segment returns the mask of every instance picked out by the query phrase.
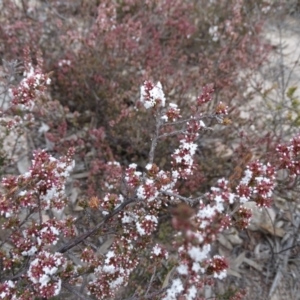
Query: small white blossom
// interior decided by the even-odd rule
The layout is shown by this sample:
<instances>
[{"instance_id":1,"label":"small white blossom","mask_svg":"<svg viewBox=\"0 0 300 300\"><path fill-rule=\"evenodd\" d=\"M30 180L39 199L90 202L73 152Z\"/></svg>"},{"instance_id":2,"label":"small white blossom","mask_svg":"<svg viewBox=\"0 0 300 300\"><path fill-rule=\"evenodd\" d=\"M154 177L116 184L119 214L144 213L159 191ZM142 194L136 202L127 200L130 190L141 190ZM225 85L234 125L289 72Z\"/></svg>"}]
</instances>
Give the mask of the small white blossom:
<instances>
[{"instance_id":1,"label":"small white blossom","mask_svg":"<svg viewBox=\"0 0 300 300\"><path fill-rule=\"evenodd\" d=\"M186 297L186 300L191 300L196 298L197 294L197 290L195 286L193 286L195 285L191 286L188 290Z\"/></svg>"},{"instance_id":2,"label":"small white blossom","mask_svg":"<svg viewBox=\"0 0 300 300\"><path fill-rule=\"evenodd\" d=\"M209 29L209 33L212 37L212 40L215 42L219 40L218 26L211 26Z\"/></svg>"},{"instance_id":3,"label":"small white blossom","mask_svg":"<svg viewBox=\"0 0 300 300\"><path fill-rule=\"evenodd\" d=\"M172 283L172 286L167 290L167 294L166 295L163 299L164 300L175 300L177 299L177 295L181 293L184 289L183 285L180 279L178 278L179 279L174 279Z\"/></svg>"},{"instance_id":4,"label":"small white blossom","mask_svg":"<svg viewBox=\"0 0 300 300\"><path fill-rule=\"evenodd\" d=\"M188 273L188 269L187 265L182 264L178 266L177 269L178 273L182 275L187 275Z\"/></svg>"},{"instance_id":5,"label":"small white blossom","mask_svg":"<svg viewBox=\"0 0 300 300\"><path fill-rule=\"evenodd\" d=\"M201 120L200 119L200 123L201 127L206 127L205 123Z\"/></svg>"},{"instance_id":6,"label":"small white blossom","mask_svg":"<svg viewBox=\"0 0 300 300\"><path fill-rule=\"evenodd\" d=\"M248 169L246 169L244 173L245 173L244 177L241 179L240 184L248 185L251 179L252 179L252 175L253 175L252 171Z\"/></svg>"},{"instance_id":7,"label":"small white blossom","mask_svg":"<svg viewBox=\"0 0 300 300\"><path fill-rule=\"evenodd\" d=\"M145 169L149 171L152 167L152 164L147 164L145 168Z\"/></svg>"},{"instance_id":8,"label":"small white blossom","mask_svg":"<svg viewBox=\"0 0 300 300\"><path fill-rule=\"evenodd\" d=\"M153 248L153 253L158 256L161 252L161 248L157 245L156 244Z\"/></svg>"},{"instance_id":9,"label":"small white blossom","mask_svg":"<svg viewBox=\"0 0 300 300\"><path fill-rule=\"evenodd\" d=\"M202 249L199 249L201 248L195 246L191 247L192 248L188 250L188 253L193 260L197 262L200 262L206 259L210 251L211 247L210 245L204 245Z\"/></svg>"},{"instance_id":10,"label":"small white blossom","mask_svg":"<svg viewBox=\"0 0 300 300\"><path fill-rule=\"evenodd\" d=\"M137 222L136 223L136 228L140 236L142 236L146 234L145 230L141 225L141 223Z\"/></svg>"},{"instance_id":11,"label":"small white blossom","mask_svg":"<svg viewBox=\"0 0 300 300\"><path fill-rule=\"evenodd\" d=\"M49 131L50 128L46 123L42 122L42 124L38 130L39 134L40 132L41 134L46 132Z\"/></svg>"},{"instance_id":12,"label":"small white blossom","mask_svg":"<svg viewBox=\"0 0 300 300\"><path fill-rule=\"evenodd\" d=\"M213 277L221 280L225 278L227 275L227 274L226 270L221 271L220 273L214 272Z\"/></svg>"},{"instance_id":13,"label":"small white blossom","mask_svg":"<svg viewBox=\"0 0 300 300\"><path fill-rule=\"evenodd\" d=\"M140 100L143 104L146 109L148 109L155 106L159 100L160 106L164 107L165 105L166 99L163 91L162 86L160 82L157 82L157 84L153 86L153 88L148 91L146 91L145 85L141 86L140 93L141 91L141 96ZM150 99L149 97L148 97L147 92L149 92Z\"/></svg>"}]
</instances>

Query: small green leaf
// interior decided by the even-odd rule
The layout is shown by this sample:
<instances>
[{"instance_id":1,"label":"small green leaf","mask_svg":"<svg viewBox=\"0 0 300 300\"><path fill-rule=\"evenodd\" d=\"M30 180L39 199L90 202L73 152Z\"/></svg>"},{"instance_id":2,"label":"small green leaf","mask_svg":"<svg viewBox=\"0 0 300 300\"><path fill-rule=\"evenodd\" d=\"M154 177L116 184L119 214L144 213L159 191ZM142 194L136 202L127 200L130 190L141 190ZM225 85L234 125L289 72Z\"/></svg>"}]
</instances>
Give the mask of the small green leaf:
<instances>
[{"instance_id":1,"label":"small green leaf","mask_svg":"<svg viewBox=\"0 0 300 300\"><path fill-rule=\"evenodd\" d=\"M292 99L296 90L297 90L297 88L295 85L294 87L290 87L287 92L286 94L288 98Z\"/></svg>"}]
</instances>

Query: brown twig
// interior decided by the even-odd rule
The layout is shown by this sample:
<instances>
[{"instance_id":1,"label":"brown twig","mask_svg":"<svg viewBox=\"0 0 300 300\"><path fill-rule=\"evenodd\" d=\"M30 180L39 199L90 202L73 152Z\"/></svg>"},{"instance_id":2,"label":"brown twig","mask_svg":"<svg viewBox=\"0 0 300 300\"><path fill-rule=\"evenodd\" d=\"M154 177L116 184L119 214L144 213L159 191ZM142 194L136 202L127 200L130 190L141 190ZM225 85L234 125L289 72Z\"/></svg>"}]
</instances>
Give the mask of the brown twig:
<instances>
[{"instance_id":1,"label":"brown twig","mask_svg":"<svg viewBox=\"0 0 300 300\"><path fill-rule=\"evenodd\" d=\"M154 160L154 155L155 149L157 145L157 143L159 136L159 131L162 124L162 118L161 120L162 112L159 112L156 117L156 125L155 132L152 138L151 146L149 154L149 163L152 164Z\"/></svg>"},{"instance_id":2,"label":"brown twig","mask_svg":"<svg viewBox=\"0 0 300 300\"><path fill-rule=\"evenodd\" d=\"M118 207L110 214L107 216L98 224L92 229L76 238L75 239L59 249L58 252L63 253L67 252L67 251L81 243L89 237L98 231L102 226L106 224L108 220L120 212L129 204L134 202L136 200L134 199L129 199L128 201L124 202Z\"/></svg>"},{"instance_id":3,"label":"brown twig","mask_svg":"<svg viewBox=\"0 0 300 300\"><path fill-rule=\"evenodd\" d=\"M87 296L82 295L82 294L73 287L66 282L64 282L63 281L62 286L71 293L77 296L79 298L77 299L86 300L91 300L91 298Z\"/></svg>"}]
</instances>

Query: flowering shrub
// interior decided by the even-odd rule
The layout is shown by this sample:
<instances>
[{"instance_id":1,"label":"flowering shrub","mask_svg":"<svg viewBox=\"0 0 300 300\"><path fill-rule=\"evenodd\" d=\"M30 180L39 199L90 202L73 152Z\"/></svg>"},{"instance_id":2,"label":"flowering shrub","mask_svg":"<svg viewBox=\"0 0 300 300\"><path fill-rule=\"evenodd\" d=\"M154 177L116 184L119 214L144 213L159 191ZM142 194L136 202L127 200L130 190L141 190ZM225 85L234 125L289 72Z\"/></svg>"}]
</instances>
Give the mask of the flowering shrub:
<instances>
[{"instance_id":1,"label":"flowering shrub","mask_svg":"<svg viewBox=\"0 0 300 300\"><path fill-rule=\"evenodd\" d=\"M52 96L68 107L69 111L92 112L93 128L105 133L105 147L89 140L91 136L85 132L80 138L82 153L89 153L93 147L97 148L90 162L96 172L90 173L88 190L92 194L101 193L95 182L101 180L104 170L103 162L110 160L117 160L125 164L132 162L146 164L147 142L148 134L142 125L146 123L152 124L148 114L140 113L137 117L133 109L139 97L138 84L142 81L155 78L163 82L166 95L172 96L174 104L180 106L182 115L186 118L190 115L186 103L197 100L192 97L199 94L199 83L205 85L213 81L216 92L214 101L229 104L238 116L239 104L234 103L235 99L242 99L250 74L264 62L270 48L260 36L266 16L276 7L276 3L264 0L253 2L239 0L223 1L159 1L151 0L144 3L134 0L110 1L111 0L75 2L71 1L52 1L45 3L38 1L20 1L4 0L1 12L2 21L0 27L1 50L6 60L22 58L24 46L32 49L39 44L45 58L44 67L46 73L53 71L51 89ZM72 141L62 142L68 129L68 124L79 118L68 119L69 112L61 117L46 123L50 128L47 137L50 142L55 144L55 150L61 153ZM199 176L205 177L206 185L213 185L212 173L220 159L214 146L207 139L201 146L203 153L210 152L211 162L202 166L205 176L198 170ZM230 127L213 133L214 137L229 147L237 135ZM158 150L163 155L159 167L166 163L163 158L170 154L170 150L164 144L160 144ZM106 158L109 148L114 157ZM169 138L172 149L176 146Z\"/></svg>"},{"instance_id":2,"label":"flowering shrub","mask_svg":"<svg viewBox=\"0 0 300 300\"><path fill-rule=\"evenodd\" d=\"M64 185L74 166L74 150L70 149L67 155L58 159L53 157L44 150L34 152L31 166L28 172L17 176L10 176L2 178L2 191L0 209L2 228L6 230L6 236L1 245L1 263L4 271L1 276L0 295L1 299L31 299L39 296L50 298L60 294L63 286L69 290L71 285L83 284L85 275L89 274L84 291L97 299L104 299L117 296L119 290L129 285L132 275L142 262L142 257L152 259L155 269L160 269L162 261L169 265L169 255L175 253L177 258L173 263L174 269L173 275L164 288L160 288L157 282L151 282L147 291L140 291L138 295L163 299L177 299L181 297L188 299L201 299L205 285L214 285L214 280L225 278L228 265L227 259L219 255L210 256L211 246L219 233L230 226L246 227L251 217L251 211L242 205L249 200L254 200L258 207L270 207L273 192L275 188L276 168L290 170L292 176L297 175L297 143L299 138L294 138L289 146L279 145L277 149L280 163L277 167L255 161L249 164L243 175L238 181L222 179L207 193L195 198L181 196L176 187L179 181L183 181L192 176L196 166L194 159L199 138L207 129L204 119L215 119L219 123L223 123L228 110L224 104L218 103L212 113L202 113L204 106L212 100L213 89L211 85L205 86L195 105L191 105L191 117L182 121L179 107L173 104L165 105L166 99L161 83L154 84L147 80L141 88L141 104L150 111L157 123L151 142L148 163L142 171L137 170L137 165L133 163L126 168L115 162L108 164L108 174L125 173L121 176L107 176L107 184L112 192L106 193L103 198L93 197L89 202L90 209L101 212L102 216L95 226L80 235L76 227L76 218L65 215L64 209L68 203L64 193ZM16 88L12 89L11 106L25 105L31 101L37 104L49 81L43 73L35 72L31 64L31 70ZM179 144L171 156L172 163L169 170L160 169L154 162L157 155L157 145L166 135L179 136ZM154 237L159 225L159 214L166 206L171 206L172 224L175 233L172 247L157 242ZM97 232L105 233L109 228L113 229L115 237L108 252L100 256L92 246L91 237ZM181 127L181 129L165 133L165 126ZM71 291L77 295L81 295L74 286ZM29 101L21 100L29 94L31 95ZM78 246L81 251L74 251ZM35 106L31 103L30 108Z\"/></svg>"},{"instance_id":3,"label":"flowering shrub","mask_svg":"<svg viewBox=\"0 0 300 300\"><path fill-rule=\"evenodd\" d=\"M0 238L0 299L26 299L60 297L74 295L81 299L139 298L160 299L205 299L205 288L226 277L230 261L212 250L218 234L230 227L245 229L251 220L251 210L243 204L253 200L259 208L270 207L274 194L295 183L299 174L298 149L299 137L294 137L289 145L278 144L269 162L252 158L252 154L246 153L236 168L219 166L218 153L210 141L218 139L230 144L236 133L229 125L238 121L236 100L242 93L247 77L237 80L240 71L251 72L262 63L269 49L258 36L262 23L256 9L262 8L263 16L274 7L267 1L258 1L256 6L239 0L225 1L146 1L144 6L138 1L87 1L78 12L80 27L71 13L72 1L57 1L34 7L22 1L19 9L12 1L4 0L0 29L1 47L6 59L20 57L25 47L24 71L22 79L17 80L21 73L18 67L7 82L6 100L1 116L1 123L7 131L25 136L29 132L37 133L33 141L44 138L46 142L40 142L46 149L33 151L30 169L18 175L6 173L1 180L0 221L2 230ZM76 204L66 195L65 186L70 183L72 170L83 163L88 169L87 179L80 187L83 192ZM37 58L32 61L28 46L39 44L44 54L36 53ZM170 226L169 241L160 237L160 233L167 222ZM200 95L195 97L200 81L204 84ZM232 299L240 299L244 292L238 290ZM278 175L283 170L287 177L279 180ZM143 82L139 96L137 82ZM17 162L12 158L4 166ZM18 21L11 25L10 16ZM79 187L79 182L73 181L75 187ZM150 78L159 78L157 83ZM60 99L52 101L51 96Z\"/></svg>"}]
</instances>

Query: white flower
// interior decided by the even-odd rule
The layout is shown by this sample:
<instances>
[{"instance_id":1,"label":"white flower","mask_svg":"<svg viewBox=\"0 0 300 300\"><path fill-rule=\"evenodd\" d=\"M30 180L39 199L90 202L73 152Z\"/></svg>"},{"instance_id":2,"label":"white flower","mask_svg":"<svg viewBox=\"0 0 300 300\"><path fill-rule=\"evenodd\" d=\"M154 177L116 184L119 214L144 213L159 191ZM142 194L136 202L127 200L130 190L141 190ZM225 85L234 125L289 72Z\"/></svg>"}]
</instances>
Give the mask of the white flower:
<instances>
[{"instance_id":1,"label":"white flower","mask_svg":"<svg viewBox=\"0 0 300 300\"><path fill-rule=\"evenodd\" d=\"M200 247L194 247L196 246L190 247L192 248L188 250L188 253L193 260L197 262L200 262L207 258L209 252L210 252L211 247L208 243L208 245L204 245L202 249L198 248Z\"/></svg>"},{"instance_id":2,"label":"white flower","mask_svg":"<svg viewBox=\"0 0 300 300\"><path fill-rule=\"evenodd\" d=\"M182 275L187 275L188 273L188 269L187 265L182 264L178 266L177 269L178 273Z\"/></svg>"},{"instance_id":3,"label":"white flower","mask_svg":"<svg viewBox=\"0 0 300 300\"><path fill-rule=\"evenodd\" d=\"M202 127L206 127L205 123L201 120L200 121L200 126Z\"/></svg>"},{"instance_id":4,"label":"white flower","mask_svg":"<svg viewBox=\"0 0 300 300\"><path fill-rule=\"evenodd\" d=\"M252 179L252 175L253 175L252 171L248 169L246 169L245 172L245 174L243 178L241 179L240 184L248 185L251 179Z\"/></svg>"},{"instance_id":5,"label":"white flower","mask_svg":"<svg viewBox=\"0 0 300 300\"><path fill-rule=\"evenodd\" d=\"M157 84L153 86L153 88L149 90L148 91L150 97L147 96L147 92L144 84L140 89L141 95L141 96L140 100L143 104L146 109L153 107L159 102L160 106L164 107L165 105L166 99L163 91L162 86L160 82L157 82Z\"/></svg>"},{"instance_id":6,"label":"white flower","mask_svg":"<svg viewBox=\"0 0 300 300\"><path fill-rule=\"evenodd\" d=\"M162 86L160 82L157 82L157 83L154 87L150 92L150 96L156 101L159 100L162 102L160 103L163 108L165 105L165 100L166 102L165 96L163 91Z\"/></svg>"},{"instance_id":7,"label":"white flower","mask_svg":"<svg viewBox=\"0 0 300 300\"><path fill-rule=\"evenodd\" d=\"M187 292L186 298L187 300L191 300L195 298L196 298L197 294L197 290L195 286L194 285L192 286L188 289L188 294Z\"/></svg>"},{"instance_id":8,"label":"white flower","mask_svg":"<svg viewBox=\"0 0 300 300\"><path fill-rule=\"evenodd\" d=\"M167 290L167 294L166 297L163 298L163 300L175 300L179 297L176 296L181 293L184 290L183 285L180 279L174 279L172 283L172 286Z\"/></svg>"},{"instance_id":9,"label":"white flower","mask_svg":"<svg viewBox=\"0 0 300 300\"><path fill-rule=\"evenodd\" d=\"M218 30L218 26L211 26L209 29L209 33L212 37L212 39L214 42L218 41L219 37Z\"/></svg>"},{"instance_id":10,"label":"white flower","mask_svg":"<svg viewBox=\"0 0 300 300\"><path fill-rule=\"evenodd\" d=\"M213 277L221 280L225 278L227 275L227 274L226 270L221 271L220 273L214 272Z\"/></svg>"},{"instance_id":11,"label":"white flower","mask_svg":"<svg viewBox=\"0 0 300 300\"><path fill-rule=\"evenodd\" d=\"M156 244L153 248L153 250L152 250L155 255L157 256L161 254L161 247L160 247L157 245Z\"/></svg>"}]
</instances>

